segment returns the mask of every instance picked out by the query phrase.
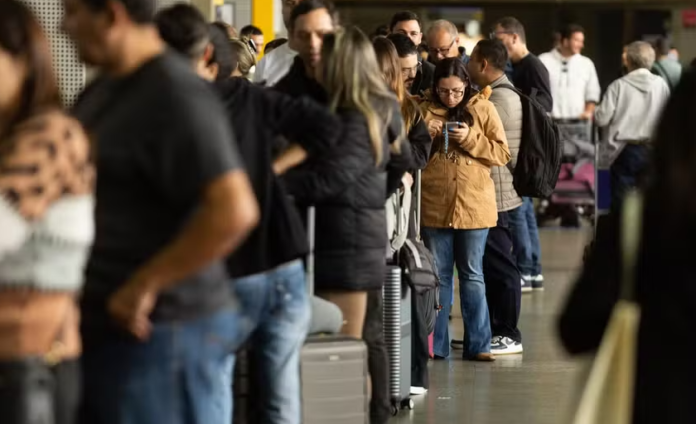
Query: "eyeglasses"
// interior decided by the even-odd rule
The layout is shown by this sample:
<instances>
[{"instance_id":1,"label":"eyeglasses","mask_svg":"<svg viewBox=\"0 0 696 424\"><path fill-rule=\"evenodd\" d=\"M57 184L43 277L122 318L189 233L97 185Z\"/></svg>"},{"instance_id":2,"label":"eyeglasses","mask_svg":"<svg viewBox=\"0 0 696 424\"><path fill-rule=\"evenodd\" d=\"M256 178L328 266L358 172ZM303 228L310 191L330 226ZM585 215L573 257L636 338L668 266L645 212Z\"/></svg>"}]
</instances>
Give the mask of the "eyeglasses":
<instances>
[{"instance_id":1,"label":"eyeglasses","mask_svg":"<svg viewBox=\"0 0 696 424\"><path fill-rule=\"evenodd\" d=\"M446 57L454 45L456 40L453 40L449 46L444 48L429 48L429 51L431 55L439 55L444 56Z\"/></svg>"},{"instance_id":2,"label":"eyeglasses","mask_svg":"<svg viewBox=\"0 0 696 424\"><path fill-rule=\"evenodd\" d=\"M445 97L449 97L451 96L455 98L456 99L463 97L465 92L466 86L461 87L463 88L455 89L449 89L439 88L437 89L437 93L441 96Z\"/></svg>"},{"instance_id":3,"label":"eyeglasses","mask_svg":"<svg viewBox=\"0 0 696 424\"><path fill-rule=\"evenodd\" d=\"M403 76L409 76L413 75L415 76L422 68L422 64L419 62L417 65L411 68L401 68L401 72Z\"/></svg>"}]
</instances>

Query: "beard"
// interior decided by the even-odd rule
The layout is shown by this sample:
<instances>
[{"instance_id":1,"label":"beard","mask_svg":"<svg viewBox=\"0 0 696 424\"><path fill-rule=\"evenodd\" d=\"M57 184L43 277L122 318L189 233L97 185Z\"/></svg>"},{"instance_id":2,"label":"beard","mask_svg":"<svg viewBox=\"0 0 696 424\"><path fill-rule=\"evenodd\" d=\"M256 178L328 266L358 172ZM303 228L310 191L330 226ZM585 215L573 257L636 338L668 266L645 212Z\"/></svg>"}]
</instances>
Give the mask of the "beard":
<instances>
[{"instance_id":1,"label":"beard","mask_svg":"<svg viewBox=\"0 0 696 424\"><path fill-rule=\"evenodd\" d=\"M412 88L413 85L415 81L415 78L413 78L406 80L404 83L405 88L408 89Z\"/></svg>"}]
</instances>

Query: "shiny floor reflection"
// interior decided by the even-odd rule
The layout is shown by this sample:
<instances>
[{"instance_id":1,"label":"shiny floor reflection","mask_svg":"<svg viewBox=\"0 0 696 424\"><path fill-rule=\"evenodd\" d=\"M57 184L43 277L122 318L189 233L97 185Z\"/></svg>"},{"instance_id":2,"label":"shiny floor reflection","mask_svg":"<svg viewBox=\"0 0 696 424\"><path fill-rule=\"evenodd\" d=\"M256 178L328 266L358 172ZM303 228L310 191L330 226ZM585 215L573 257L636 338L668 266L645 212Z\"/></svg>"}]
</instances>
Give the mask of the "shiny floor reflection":
<instances>
[{"instance_id":1,"label":"shiny floor reflection","mask_svg":"<svg viewBox=\"0 0 696 424\"><path fill-rule=\"evenodd\" d=\"M588 235L585 231L541 230L542 252L546 290L523 296L523 303L520 324L524 339L524 355L502 357L492 364L464 362L455 355L449 361L430 362L431 388L426 395L414 398L416 405L413 411L404 411L391 422L401 424L412 423L427 424L561 424L567 421L567 407L577 385L578 364L565 356L558 344L555 332L556 317L579 266ZM462 334L461 317L452 320L453 334L458 337Z\"/></svg>"}]
</instances>

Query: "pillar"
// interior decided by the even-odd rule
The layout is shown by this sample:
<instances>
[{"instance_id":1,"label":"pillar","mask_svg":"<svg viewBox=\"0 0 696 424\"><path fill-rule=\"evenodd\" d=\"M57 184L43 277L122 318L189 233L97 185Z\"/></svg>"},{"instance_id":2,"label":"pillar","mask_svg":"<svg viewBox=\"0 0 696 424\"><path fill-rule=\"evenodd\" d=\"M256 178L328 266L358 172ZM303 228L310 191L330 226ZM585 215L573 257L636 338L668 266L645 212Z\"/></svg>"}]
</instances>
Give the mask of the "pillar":
<instances>
[{"instance_id":1,"label":"pillar","mask_svg":"<svg viewBox=\"0 0 696 424\"><path fill-rule=\"evenodd\" d=\"M256 26L262 31L267 42L275 38L275 25L274 10L275 0L250 0L252 8L251 12L252 20L252 25Z\"/></svg>"}]
</instances>

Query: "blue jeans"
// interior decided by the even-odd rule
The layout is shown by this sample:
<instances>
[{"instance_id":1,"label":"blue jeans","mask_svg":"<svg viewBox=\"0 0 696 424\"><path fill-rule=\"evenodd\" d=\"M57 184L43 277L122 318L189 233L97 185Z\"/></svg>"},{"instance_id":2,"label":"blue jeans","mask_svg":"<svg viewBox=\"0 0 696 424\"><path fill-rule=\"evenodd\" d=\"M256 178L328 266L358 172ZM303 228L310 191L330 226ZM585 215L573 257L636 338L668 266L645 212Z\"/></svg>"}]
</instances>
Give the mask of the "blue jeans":
<instances>
[{"instance_id":1,"label":"blue jeans","mask_svg":"<svg viewBox=\"0 0 696 424\"><path fill-rule=\"evenodd\" d=\"M434 336L434 355L447 358L450 352L449 319L452 302L453 265L457 266L460 285L460 302L465 330L464 339L464 357L475 357L478 353L490 353L491 331L489 313L486 298L486 290L483 273L483 258L489 229L461 230L430 228L423 228L424 241L433 254L438 271L441 286L440 295L440 303L442 310L437 317Z\"/></svg>"},{"instance_id":2,"label":"blue jeans","mask_svg":"<svg viewBox=\"0 0 696 424\"><path fill-rule=\"evenodd\" d=\"M254 381L251 386L259 388L259 395L253 401L258 402L253 409L263 415L251 421L268 424L302 424L301 412L300 353L307 336L311 317L311 308L306 286L306 277L302 261L297 260L265 273L233 280L232 287L241 304L244 315L252 324L250 360L254 365ZM229 413L231 417L232 407L230 402ZM232 374L225 375L231 379Z\"/></svg>"},{"instance_id":3,"label":"blue jeans","mask_svg":"<svg viewBox=\"0 0 696 424\"><path fill-rule=\"evenodd\" d=\"M238 348L239 332L243 327L241 315L237 311L223 310L206 317L191 321L155 324L150 338L143 343L125 337L106 341L95 346L86 345L82 357L84 392L81 424L149 424L156 423L179 424L229 424L231 418L225 411L222 398L232 398L231 386L219 377L223 373L232 373L232 363L228 353Z\"/></svg>"},{"instance_id":4,"label":"blue jeans","mask_svg":"<svg viewBox=\"0 0 696 424\"><path fill-rule=\"evenodd\" d=\"M517 260L517 265L520 271L523 276L534 276L542 274L541 263L541 250L539 238L539 234L533 202L531 198L523 198L524 202L522 206L508 212L509 222L509 226L512 236L514 253Z\"/></svg>"}]
</instances>

